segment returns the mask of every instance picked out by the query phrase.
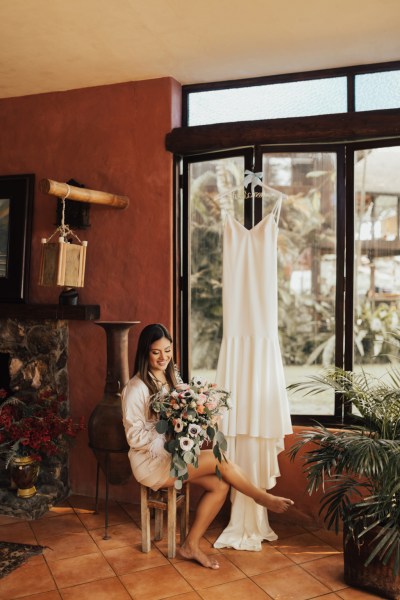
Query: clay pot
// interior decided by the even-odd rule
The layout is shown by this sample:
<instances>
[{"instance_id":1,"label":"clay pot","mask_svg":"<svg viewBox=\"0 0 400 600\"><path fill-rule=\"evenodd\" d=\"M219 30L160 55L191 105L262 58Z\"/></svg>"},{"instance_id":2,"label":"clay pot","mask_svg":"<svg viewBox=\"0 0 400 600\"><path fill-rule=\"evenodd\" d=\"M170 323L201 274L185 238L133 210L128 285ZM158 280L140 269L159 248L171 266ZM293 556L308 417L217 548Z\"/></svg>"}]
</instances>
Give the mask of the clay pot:
<instances>
[{"instance_id":1,"label":"clay pot","mask_svg":"<svg viewBox=\"0 0 400 600\"><path fill-rule=\"evenodd\" d=\"M345 523L343 535L344 555L344 579L347 585L366 590L388 599L395 600L400 600L400 574L394 576L393 571L395 557L393 555L386 566L378 558L374 558L372 562L366 567L365 563L370 554L379 542L374 539L379 532L379 526L362 537L361 543L358 545L348 534L347 527Z\"/></svg>"},{"instance_id":2,"label":"clay pot","mask_svg":"<svg viewBox=\"0 0 400 600\"><path fill-rule=\"evenodd\" d=\"M89 443L102 470L111 484L122 484L127 482L132 475L128 454L129 447L127 443L122 420L121 397L121 392L129 380L128 349L128 335L130 328L138 321L122 322L116 321L112 322L98 321L94 323L105 330L107 338L107 370L105 387L103 397L93 411L89 419L88 425Z\"/></svg>"}]
</instances>

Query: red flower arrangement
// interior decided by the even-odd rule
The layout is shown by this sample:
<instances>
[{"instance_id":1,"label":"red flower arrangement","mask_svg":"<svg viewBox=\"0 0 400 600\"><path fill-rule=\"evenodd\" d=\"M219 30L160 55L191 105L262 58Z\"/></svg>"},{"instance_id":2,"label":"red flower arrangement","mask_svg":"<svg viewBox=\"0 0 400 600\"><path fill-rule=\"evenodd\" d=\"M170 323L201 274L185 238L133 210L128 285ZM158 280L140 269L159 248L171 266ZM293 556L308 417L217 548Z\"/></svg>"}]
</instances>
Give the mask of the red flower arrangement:
<instances>
[{"instance_id":1,"label":"red flower arrangement","mask_svg":"<svg viewBox=\"0 0 400 600\"><path fill-rule=\"evenodd\" d=\"M84 428L83 417L77 424L67 414L66 400L49 388L45 388L35 393L31 393L22 399L15 396L9 396L6 390L0 389L0 413L0 453L6 456L5 462L7 467L13 458L24 456L30 456L40 462L44 457L58 455L65 453L68 446L68 442L75 438L78 432Z\"/></svg>"}]
</instances>

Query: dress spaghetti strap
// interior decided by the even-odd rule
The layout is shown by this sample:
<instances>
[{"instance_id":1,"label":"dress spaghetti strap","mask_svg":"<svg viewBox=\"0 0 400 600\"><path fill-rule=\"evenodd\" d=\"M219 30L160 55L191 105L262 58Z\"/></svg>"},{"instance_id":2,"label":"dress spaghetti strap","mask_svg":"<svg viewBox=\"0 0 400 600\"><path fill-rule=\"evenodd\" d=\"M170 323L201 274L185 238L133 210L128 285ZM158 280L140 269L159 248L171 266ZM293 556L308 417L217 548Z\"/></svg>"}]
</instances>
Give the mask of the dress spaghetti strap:
<instances>
[{"instance_id":1,"label":"dress spaghetti strap","mask_svg":"<svg viewBox=\"0 0 400 600\"><path fill-rule=\"evenodd\" d=\"M283 198L283 194L281 194L275 204L272 210L272 214L277 225L279 224L279 221L282 203Z\"/></svg>"}]
</instances>

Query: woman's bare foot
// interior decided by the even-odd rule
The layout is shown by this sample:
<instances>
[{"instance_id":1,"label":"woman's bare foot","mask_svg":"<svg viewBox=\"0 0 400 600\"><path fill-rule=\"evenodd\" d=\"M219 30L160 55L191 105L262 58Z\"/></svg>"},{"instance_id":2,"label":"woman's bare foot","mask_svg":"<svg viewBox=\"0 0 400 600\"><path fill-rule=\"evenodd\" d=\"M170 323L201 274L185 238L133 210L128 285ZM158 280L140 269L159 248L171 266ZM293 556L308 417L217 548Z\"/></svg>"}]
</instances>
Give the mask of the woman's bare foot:
<instances>
[{"instance_id":1,"label":"woman's bare foot","mask_svg":"<svg viewBox=\"0 0 400 600\"><path fill-rule=\"evenodd\" d=\"M179 550L180 555L184 558L190 560L195 560L201 565L208 568L215 569L219 569L219 564L217 559L208 556L198 547L194 548L190 546L185 542Z\"/></svg>"},{"instance_id":2,"label":"woman's bare foot","mask_svg":"<svg viewBox=\"0 0 400 600\"><path fill-rule=\"evenodd\" d=\"M292 500L282 497L275 496L265 491L257 502L258 503L270 510L277 513L282 513L287 511L294 503Z\"/></svg>"}]
</instances>

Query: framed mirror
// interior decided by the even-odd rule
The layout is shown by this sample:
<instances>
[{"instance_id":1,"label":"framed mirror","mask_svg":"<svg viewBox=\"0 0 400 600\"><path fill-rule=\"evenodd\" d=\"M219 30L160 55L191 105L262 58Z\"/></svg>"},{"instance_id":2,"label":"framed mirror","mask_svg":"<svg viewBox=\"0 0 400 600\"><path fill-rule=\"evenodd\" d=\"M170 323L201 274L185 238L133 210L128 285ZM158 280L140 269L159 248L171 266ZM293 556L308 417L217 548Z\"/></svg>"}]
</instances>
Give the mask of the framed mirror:
<instances>
[{"instance_id":1,"label":"framed mirror","mask_svg":"<svg viewBox=\"0 0 400 600\"><path fill-rule=\"evenodd\" d=\"M34 188L35 179L33 174L0 176L0 302L19 303L28 301L29 276Z\"/></svg>"}]
</instances>

